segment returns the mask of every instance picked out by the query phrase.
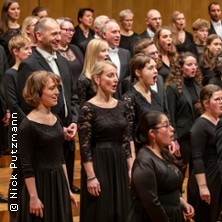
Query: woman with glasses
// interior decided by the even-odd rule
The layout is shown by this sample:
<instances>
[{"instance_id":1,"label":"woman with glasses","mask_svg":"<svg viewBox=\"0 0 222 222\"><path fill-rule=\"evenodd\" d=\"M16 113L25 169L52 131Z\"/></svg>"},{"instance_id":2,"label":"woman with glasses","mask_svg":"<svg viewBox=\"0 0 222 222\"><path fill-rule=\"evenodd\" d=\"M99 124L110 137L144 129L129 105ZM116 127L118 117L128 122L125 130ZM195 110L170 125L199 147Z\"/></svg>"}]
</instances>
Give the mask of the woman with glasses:
<instances>
[{"instance_id":1,"label":"woman with glasses","mask_svg":"<svg viewBox=\"0 0 222 222\"><path fill-rule=\"evenodd\" d=\"M65 17L60 17L62 18L58 18L57 21L59 23L61 31L61 39L59 49L59 53L68 60L74 80L74 83L77 84L78 77L79 77L82 71L83 67L84 59L81 50L75 45L70 43L75 32L74 25L74 24L71 18Z\"/></svg>"},{"instance_id":2,"label":"woman with glasses","mask_svg":"<svg viewBox=\"0 0 222 222\"><path fill-rule=\"evenodd\" d=\"M200 115L199 110L200 112L199 94L202 87L201 84L202 76L198 67L197 61L194 55L190 52L186 52L181 54L175 64L175 67L167 79L165 83L166 92L168 104L169 114L171 122L175 130L175 138L178 142L180 146L180 150L182 159L184 164L187 165L189 161L190 155L190 130L196 118ZM184 168L184 177L186 171Z\"/></svg>"},{"instance_id":3,"label":"woman with glasses","mask_svg":"<svg viewBox=\"0 0 222 222\"><path fill-rule=\"evenodd\" d=\"M174 222L184 222L184 216L189 220L194 214L193 207L189 204L181 197L180 190L183 181L183 177L178 167L181 164L164 147L169 146L174 138L174 129L170 124L166 115L157 111L150 112L147 112L142 115L139 121L135 139L138 152L132 170L132 179L131 186L133 195L129 217L129 222Z\"/></svg>"},{"instance_id":4,"label":"woman with glasses","mask_svg":"<svg viewBox=\"0 0 222 222\"><path fill-rule=\"evenodd\" d=\"M217 222L220 213L222 209L222 191L221 180L219 172L218 161L218 156L216 146L216 138L215 134L216 128L219 118L222 114L222 89L218 86L211 84L209 84L202 88L200 94L200 98L201 106L203 111L202 115L198 118L194 124L191 129L191 147L193 167L192 173L189 180L188 184L188 188L189 192L188 201L194 206L195 210L195 214L194 218L195 222Z\"/></svg>"}]
</instances>

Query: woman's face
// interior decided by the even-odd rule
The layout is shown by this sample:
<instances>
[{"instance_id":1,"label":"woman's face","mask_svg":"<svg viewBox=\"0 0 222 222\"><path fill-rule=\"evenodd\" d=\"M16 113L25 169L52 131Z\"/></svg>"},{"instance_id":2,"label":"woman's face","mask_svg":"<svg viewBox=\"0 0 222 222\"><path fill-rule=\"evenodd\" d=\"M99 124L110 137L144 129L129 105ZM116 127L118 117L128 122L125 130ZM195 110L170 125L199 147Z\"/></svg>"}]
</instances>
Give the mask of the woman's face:
<instances>
[{"instance_id":1,"label":"woman's face","mask_svg":"<svg viewBox=\"0 0 222 222\"><path fill-rule=\"evenodd\" d=\"M29 42L28 44L27 44L19 49L14 49L13 52L15 55L20 61L20 62L27 58L32 54L31 45Z\"/></svg>"},{"instance_id":2,"label":"woman's face","mask_svg":"<svg viewBox=\"0 0 222 222\"><path fill-rule=\"evenodd\" d=\"M87 27L90 27L92 25L93 19L93 12L89 11L85 11L85 12L82 18L79 19L82 24Z\"/></svg>"},{"instance_id":3,"label":"woman's face","mask_svg":"<svg viewBox=\"0 0 222 222\"><path fill-rule=\"evenodd\" d=\"M159 42L160 48L165 52L170 52L172 49L172 35L171 31L167 29L163 29L160 33Z\"/></svg>"},{"instance_id":4,"label":"woman's face","mask_svg":"<svg viewBox=\"0 0 222 222\"><path fill-rule=\"evenodd\" d=\"M221 50L222 46L222 42L220 38L217 38L213 40L209 46L207 46L207 47L213 56L217 56L216 55L219 50Z\"/></svg>"},{"instance_id":5,"label":"woman's face","mask_svg":"<svg viewBox=\"0 0 222 222\"><path fill-rule=\"evenodd\" d=\"M58 102L58 96L59 92L58 88L55 83L50 77L46 82L45 86L42 91L42 96L40 98L40 104L41 104L46 107L49 107L56 106Z\"/></svg>"},{"instance_id":6,"label":"woman's face","mask_svg":"<svg viewBox=\"0 0 222 222\"><path fill-rule=\"evenodd\" d=\"M205 110L218 117L218 116L222 115L222 90L214 92L209 100L210 101L205 101L204 104Z\"/></svg>"},{"instance_id":7,"label":"woman's face","mask_svg":"<svg viewBox=\"0 0 222 222\"><path fill-rule=\"evenodd\" d=\"M158 74L156 66L156 63L152 58L149 63L148 61L145 66L142 70L136 70L136 74L138 78L138 81L142 82L146 87L149 87L155 84L157 80L157 76Z\"/></svg>"},{"instance_id":8,"label":"woman's face","mask_svg":"<svg viewBox=\"0 0 222 222\"><path fill-rule=\"evenodd\" d=\"M198 67L196 59L192 56L187 56L189 57L185 58L184 63L181 69L182 69L183 75L186 78L194 78L196 74L197 70L197 65Z\"/></svg>"},{"instance_id":9,"label":"woman's face","mask_svg":"<svg viewBox=\"0 0 222 222\"><path fill-rule=\"evenodd\" d=\"M70 44L71 41L75 31L74 27L72 23L68 21L64 21L64 23L62 25L60 29L61 29L61 34L60 32L61 37L61 41L65 46L69 44Z\"/></svg>"},{"instance_id":10,"label":"woman's face","mask_svg":"<svg viewBox=\"0 0 222 222\"><path fill-rule=\"evenodd\" d=\"M170 124L168 119L165 115L161 115L161 120L159 124L154 128L155 137L155 141L158 146L161 147L167 146L171 144L171 143L174 138L174 129Z\"/></svg>"},{"instance_id":11,"label":"woman's face","mask_svg":"<svg viewBox=\"0 0 222 222\"><path fill-rule=\"evenodd\" d=\"M16 2L15 2L11 4L8 9L8 15L9 19L15 21L19 19L20 12L20 8L18 3Z\"/></svg>"},{"instance_id":12,"label":"woman's face","mask_svg":"<svg viewBox=\"0 0 222 222\"><path fill-rule=\"evenodd\" d=\"M37 23L38 19L39 18L33 18L31 22L30 23L30 24L27 28L26 32L28 33L28 36L30 36L34 37L35 36L34 33L35 24Z\"/></svg>"},{"instance_id":13,"label":"woman's face","mask_svg":"<svg viewBox=\"0 0 222 222\"><path fill-rule=\"evenodd\" d=\"M125 16L125 17L121 22L121 24L123 28L125 31L129 31L132 30L133 20L133 16L132 15L129 15Z\"/></svg>"},{"instance_id":14,"label":"woman's face","mask_svg":"<svg viewBox=\"0 0 222 222\"><path fill-rule=\"evenodd\" d=\"M102 43L98 54L98 61L108 60L109 58L109 46L107 42L103 42L105 43L103 45Z\"/></svg>"},{"instance_id":15,"label":"woman's face","mask_svg":"<svg viewBox=\"0 0 222 222\"><path fill-rule=\"evenodd\" d=\"M175 21L175 25L178 30L183 30L185 27L185 20L184 13L183 15L182 13L178 15Z\"/></svg>"},{"instance_id":16,"label":"woman's face","mask_svg":"<svg viewBox=\"0 0 222 222\"><path fill-rule=\"evenodd\" d=\"M115 93L117 88L118 83L118 79L117 70L116 68L109 64L107 64L106 66L105 64L104 70L101 76L97 77L96 78L96 82L98 86L103 92L103 93L107 95L111 95Z\"/></svg>"}]
</instances>

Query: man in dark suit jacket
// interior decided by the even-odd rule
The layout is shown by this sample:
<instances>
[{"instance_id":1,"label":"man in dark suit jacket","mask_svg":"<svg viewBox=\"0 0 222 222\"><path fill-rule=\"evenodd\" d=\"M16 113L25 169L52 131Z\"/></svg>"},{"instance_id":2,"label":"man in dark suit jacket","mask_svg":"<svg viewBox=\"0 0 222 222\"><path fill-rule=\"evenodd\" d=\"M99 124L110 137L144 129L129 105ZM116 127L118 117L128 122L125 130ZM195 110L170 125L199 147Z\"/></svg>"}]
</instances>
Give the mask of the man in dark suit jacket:
<instances>
[{"instance_id":1,"label":"man in dark suit jacket","mask_svg":"<svg viewBox=\"0 0 222 222\"><path fill-rule=\"evenodd\" d=\"M119 79L119 83L117 91L115 95L114 96L119 99L121 99L122 95L121 83L130 73L129 69L130 53L127 49L119 48L120 38L120 28L118 24L115 20L111 19L110 19L102 26L101 31L102 38L108 42L109 46L109 57L112 62L117 66L118 75Z\"/></svg>"},{"instance_id":2,"label":"man in dark suit jacket","mask_svg":"<svg viewBox=\"0 0 222 222\"><path fill-rule=\"evenodd\" d=\"M76 93L75 93L73 80L69 65L67 60L56 52L59 48L59 41L61 40L59 24L55 20L51 18L43 18L38 21L35 27L35 33L37 40L37 47L33 50L33 54L22 62L19 67L18 74L18 95L21 107L25 114L27 114L33 109L25 102L22 94L25 83L30 74L35 71L44 70L53 72L61 77L61 87L59 91L58 102L56 106L52 108L52 112L58 116L61 120L63 125L65 141L64 144L64 155L65 157L70 187L72 190L73 178L74 154L74 145L73 141L75 134L77 130L78 108L78 98Z\"/></svg>"},{"instance_id":3,"label":"man in dark suit jacket","mask_svg":"<svg viewBox=\"0 0 222 222\"><path fill-rule=\"evenodd\" d=\"M211 24L209 31L209 35L212 34L216 34L220 36L221 38L222 36L222 30L221 13L221 8L219 3L215 2L211 2L208 7L208 11L210 18L210 26Z\"/></svg>"},{"instance_id":4,"label":"man in dark suit jacket","mask_svg":"<svg viewBox=\"0 0 222 222\"><path fill-rule=\"evenodd\" d=\"M153 38L155 34L156 30L162 26L162 18L160 12L154 9L152 9L148 11L146 16L145 20L147 27L147 28L144 32L140 34L140 38L146 38L153 39Z\"/></svg>"}]
</instances>

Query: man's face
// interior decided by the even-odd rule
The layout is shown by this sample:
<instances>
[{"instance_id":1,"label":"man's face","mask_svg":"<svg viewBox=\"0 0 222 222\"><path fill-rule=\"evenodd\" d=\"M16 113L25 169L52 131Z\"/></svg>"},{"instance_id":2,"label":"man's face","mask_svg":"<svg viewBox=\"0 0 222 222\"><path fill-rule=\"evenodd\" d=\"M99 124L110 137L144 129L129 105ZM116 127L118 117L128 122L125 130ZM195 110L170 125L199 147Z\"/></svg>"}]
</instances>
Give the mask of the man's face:
<instances>
[{"instance_id":1,"label":"man's face","mask_svg":"<svg viewBox=\"0 0 222 222\"><path fill-rule=\"evenodd\" d=\"M210 17L213 21L218 22L221 18L221 10L220 5L214 4L212 4L209 12Z\"/></svg>"},{"instance_id":2,"label":"man's face","mask_svg":"<svg viewBox=\"0 0 222 222\"><path fill-rule=\"evenodd\" d=\"M120 29L119 25L115 22L111 22L107 24L105 32L103 34L103 38L108 42L109 46L109 47L114 48L119 46L120 40Z\"/></svg>"},{"instance_id":3,"label":"man's face","mask_svg":"<svg viewBox=\"0 0 222 222\"><path fill-rule=\"evenodd\" d=\"M155 33L157 29L161 27L162 25L162 18L159 12L155 10L152 10L148 12L146 20L145 19L148 28L149 28Z\"/></svg>"},{"instance_id":4,"label":"man's face","mask_svg":"<svg viewBox=\"0 0 222 222\"><path fill-rule=\"evenodd\" d=\"M45 23L45 29L42 33L41 31L36 32L37 39L38 39L37 43L38 47L39 47L44 50L48 52L49 53L51 53L58 50L59 48L59 43L61 39L60 33L60 29L59 24L58 24L55 22L50 20Z\"/></svg>"}]
</instances>

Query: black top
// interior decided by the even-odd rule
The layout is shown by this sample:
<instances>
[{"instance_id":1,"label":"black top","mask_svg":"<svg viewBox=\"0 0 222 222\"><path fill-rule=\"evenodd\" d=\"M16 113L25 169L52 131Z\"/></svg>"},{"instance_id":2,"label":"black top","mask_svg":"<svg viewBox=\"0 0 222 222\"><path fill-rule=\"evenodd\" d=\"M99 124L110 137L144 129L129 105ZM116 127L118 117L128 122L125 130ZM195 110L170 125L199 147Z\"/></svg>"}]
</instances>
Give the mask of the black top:
<instances>
[{"instance_id":1,"label":"black top","mask_svg":"<svg viewBox=\"0 0 222 222\"><path fill-rule=\"evenodd\" d=\"M65 50L59 50L59 53L68 60L72 74L74 80L75 86L77 83L77 81L81 73L82 72L84 59L81 51L78 47L72 44L69 44L67 49Z\"/></svg>"},{"instance_id":2,"label":"black top","mask_svg":"<svg viewBox=\"0 0 222 222\"><path fill-rule=\"evenodd\" d=\"M183 177L179 169L174 165L165 160L160 158L145 146L139 150L135 161L133 166L132 173L132 181L131 185L134 196L132 199L132 205L130 217L130 222L169 222L167 221L175 222L179 222L183 221L182 211L180 204L180 197L179 190L182 184Z\"/></svg>"},{"instance_id":3,"label":"black top","mask_svg":"<svg viewBox=\"0 0 222 222\"><path fill-rule=\"evenodd\" d=\"M186 31L185 32L185 39L183 43L179 44L176 45L177 52L185 52L189 51L189 47L188 49L189 44L193 43L193 38L192 34Z\"/></svg>"},{"instance_id":4,"label":"black top","mask_svg":"<svg viewBox=\"0 0 222 222\"><path fill-rule=\"evenodd\" d=\"M2 45L4 47L6 55L7 55L9 66L12 67L14 65L15 61L8 48L8 45L9 41L12 37L17 35L21 33L21 27L19 28L13 29L9 29L7 33L4 34L0 33L0 45Z\"/></svg>"},{"instance_id":5,"label":"black top","mask_svg":"<svg viewBox=\"0 0 222 222\"><path fill-rule=\"evenodd\" d=\"M164 82L165 82L167 78L171 71L170 67L168 66L163 62L162 61L162 65L158 68L158 74L163 77Z\"/></svg>"},{"instance_id":6,"label":"black top","mask_svg":"<svg viewBox=\"0 0 222 222\"><path fill-rule=\"evenodd\" d=\"M87 101L92 98L96 94L94 90L93 91L92 81L86 77L84 73L82 73L78 79L77 84L77 91L80 107Z\"/></svg>"},{"instance_id":7,"label":"black top","mask_svg":"<svg viewBox=\"0 0 222 222\"><path fill-rule=\"evenodd\" d=\"M129 50L131 54L132 57L134 53L133 51L133 48L136 41L137 41L139 36L138 35L138 34L134 32L131 36L129 36L121 35L119 47Z\"/></svg>"},{"instance_id":8,"label":"black top","mask_svg":"<svg viewBox=\"0 0 222 222\"><path fill-rule=\"evenodd\" d=\"M125 151L126 156L128 159L131 155L131 152L129 144L129 140L127 132L127 123L125 117L124 119L125 113L124 105L122 101L118 101L117 105L112 108L104 108L100 107L88 102L85 103L81 109L80 115L78 123L79 134L81 143L81 154L82 162L92 161L93 151L93 147L96 147L96 144L102 142L109 142L113 141L122 145L122 147Z\"/></svg>"},{"instance_id":9,"label":"black top","mask_svg":"<svg viewBox=\"0 0 222 222\"><path fill-rule=\"evenodd\" d=\"M63 149L64 137L63 128L58 118L52 126L48 125L42 124L32 121L27 118L24 118L19 127L18 136L18 145L23 171L24 178L35 177L35 169L39 167L44 167L51 166L49 167L60 165L65 163L63 153Z\"/></svg>"},{"instance_id":10,"label":"black top","mask_svg":"<svg viewBox=\"0 0 222 222\"><path fill-rule=\"evenodd\" d=\"M222 84L221 77L217 75L213 77L209 80L209 83L217 85L221 87L222 89Z\"/></svg>"},{"instance_id":11,"label":"black top","mask_svg":"<svg viewBox=\"0 0 222 222\"><path fill-rule=\"evenodd\" d=\"M75 28L75 34L74 34L72 39L71 42L73 44L78 46L80 42L85 41L83 40L88 40L93 39L95 34L94 30L90 29L89 28L89 33L87 39L84 35L83 32L79 26L78 24Z\"/></svg>"},{"instance_id":12,"label":"black top","mask_svg":"<svg viewBox=\"0 0 222 222\"><path fill-rule=\"evenodd\" d=\"M146 111L157 110L162 112L164 111L162 106L161 105L160 99L158 95L155 91L151 90L150 89L151 95L151 103L148 102L146 98L144 98L144 96L133 87L131 89L126 92L123 96L123 100L125 104L126 108L126 116L128 120L130 123L130 134L132 137L134 133L140 117L143 113L148 112Z\"/></svg>"},{"instance_id":13,"label":"black top","mask_svg":"<svg viewBox=\"0 0 222 222\"><path fill-rule=\"evenodd\" d=\"M10 110L11 114L16 113L16 116L17 118L19 124L25 116L25 114L22 110L19 103L18 94L17 79L18 71L12 68L11 68L6 71L5 76L4 82L5 88L6 98L8 109Z\"/></svg>"}]
</instances>

